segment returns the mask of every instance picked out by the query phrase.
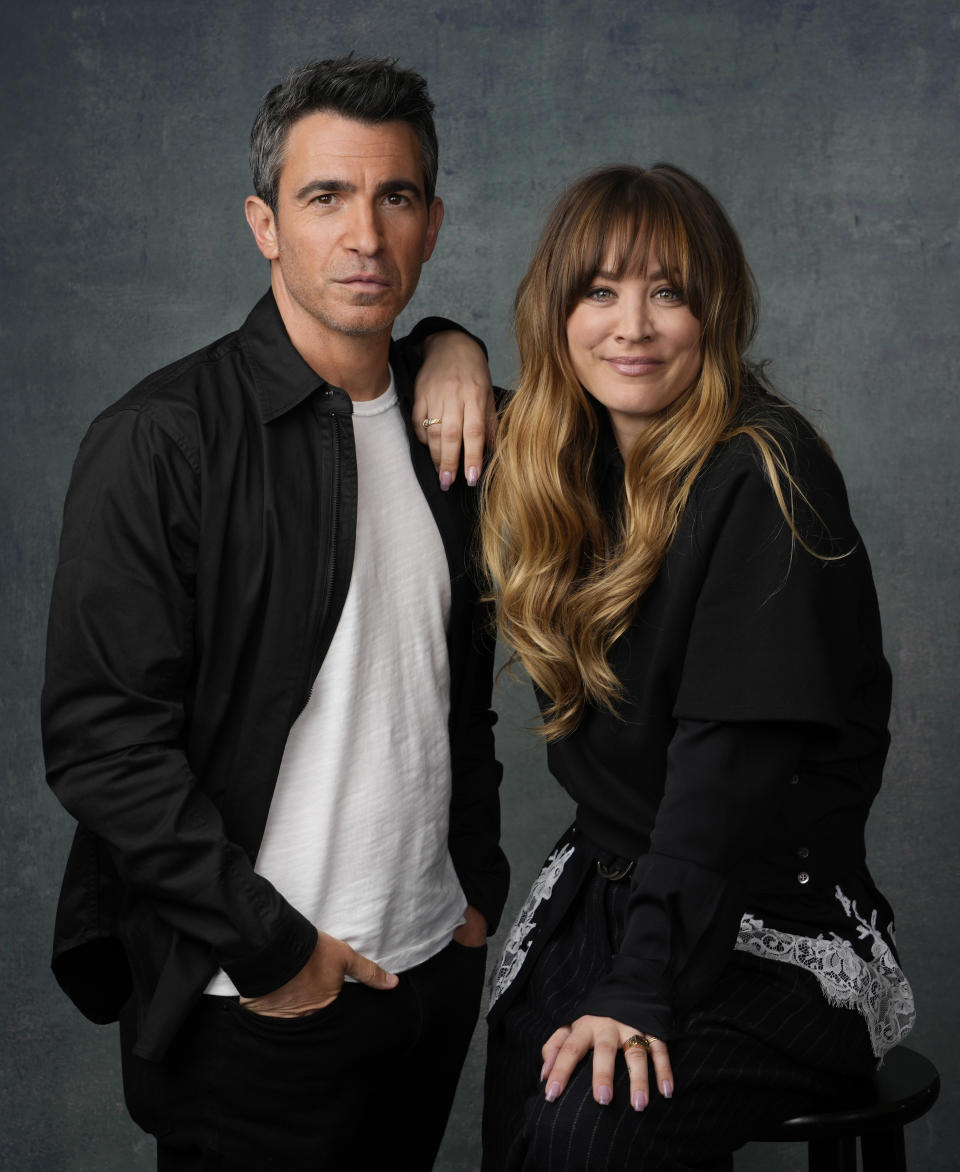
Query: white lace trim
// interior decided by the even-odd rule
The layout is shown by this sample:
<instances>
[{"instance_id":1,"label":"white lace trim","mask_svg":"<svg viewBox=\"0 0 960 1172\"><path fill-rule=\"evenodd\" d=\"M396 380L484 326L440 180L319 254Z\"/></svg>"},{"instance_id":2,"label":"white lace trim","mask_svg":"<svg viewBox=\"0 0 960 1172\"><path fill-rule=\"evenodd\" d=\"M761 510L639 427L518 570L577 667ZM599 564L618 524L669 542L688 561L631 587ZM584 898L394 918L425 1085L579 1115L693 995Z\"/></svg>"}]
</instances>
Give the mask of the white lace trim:
<instances>
[{"instance_id":1,"label":"white lace trim","mask_svg":"<svg viewBox=\"0 0 960 1172\"><path fill-rule=\"evenodd\" d=\"M858 1010L865 1019L874 1055L879 1058L905 1038L912 1029L916 1015L912 989L877 926L877 912L875 908L868 922L858 911L856 901L848 899L838 885L834 893L847 916L856 921L855 929L861 941L871 937L872 960L868 961L856 954L851 942L834 933L828 938L799 936L765 927L761 920L747 913L742 918L735 949L800 967L813 973L829 1003ZM887 933L894 938L891 924Z\"/></svg>"},{"instance_id":2,"label":"white lace trim","mask_svg":"<svg viewBox=\"0 0 960 1172\"><path fill-rule=\"evenodd\" d=\"M547 860L533 885L504 945L500 960L492 978L490 1008L513 981L523 964L530 946L530 941L523 948L524 942L536 926L533 916L540 904L550 898L554 887L570 857L574 854L574 844L568 843L560 850L554 851Z\"/></svg>"}]
</instances>

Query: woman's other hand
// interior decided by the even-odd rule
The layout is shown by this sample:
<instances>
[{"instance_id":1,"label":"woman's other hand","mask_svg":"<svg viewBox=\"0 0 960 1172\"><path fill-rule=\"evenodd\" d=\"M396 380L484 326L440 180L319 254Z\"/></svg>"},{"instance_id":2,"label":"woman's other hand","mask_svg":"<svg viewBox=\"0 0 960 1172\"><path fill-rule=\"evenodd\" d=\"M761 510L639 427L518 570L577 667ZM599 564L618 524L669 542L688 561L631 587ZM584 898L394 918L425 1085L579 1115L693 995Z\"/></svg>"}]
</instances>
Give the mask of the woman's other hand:
<instances>
[{"instance_id":1,"label":"woman's other hand","mask_svg":"<svg viewBox=\"0 0 960 1172\"><path fill-rule=\"evenodd\" d=\"M497 419L489 369L481 347L468 335L459 331L446 331L428 336L423 343L424 360L416 379L413 418L416 433L421 442L428 444L443 489L447 490L456 478L462 440L465 475L469 485L476 485L482 468L485 447L492 447L496 435Z\"/></svg>"},{"instance_id":2,"label":"woman's other hand","mask_svg":"<svg viewBox=\"0 0 960 1172\"><path fill-rule=\"evenodd\" d=\"M649 1061L653 1064L656 1087L665 1098L672 1097L674 1088L673 1075L666 1043L608 1017L584 1016L554 1032L542 1048L543 1064L540 1081L546 1081L546 1099L552 1102L561 1094L576 1066L589 1051L593 1049L593 1097L598 1104L607 1105L612 1101L615 1064L624 1045L630 1038L646 1038L649 1044L649 1056L645 1045L632 1044L623 1053L630 1075L630 1102L634 1110L643 1110L649 1102L650 1092Z\"/></svg>"}]
</instances>

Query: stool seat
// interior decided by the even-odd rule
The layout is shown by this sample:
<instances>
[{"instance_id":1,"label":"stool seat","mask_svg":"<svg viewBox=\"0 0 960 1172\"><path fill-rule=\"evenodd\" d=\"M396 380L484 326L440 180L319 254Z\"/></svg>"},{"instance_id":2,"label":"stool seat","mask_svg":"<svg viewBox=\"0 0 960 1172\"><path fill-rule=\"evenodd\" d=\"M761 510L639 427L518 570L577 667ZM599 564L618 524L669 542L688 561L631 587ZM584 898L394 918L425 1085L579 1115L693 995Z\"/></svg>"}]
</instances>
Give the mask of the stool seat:
<instances>
[{"instance_id":1,"label":"stool seat","mask_svg":"<svg viewBox=\"0 0 960 1172\"><path fill-rule=\"evenodd\" d=\"M898 1046L887 1054L881 1067L855 1100L838 1104L829 1109L788 1119L752 1138L759 1141L784 1142L807 1141L810 1172L856 1172L856 1139L860 1138L864 1172L906 1172L902 1127L927 1112L937 1100L940 1087L939 1073L933 1064L920 1054L904 1046Z\"/></svg>"}]
</instances>

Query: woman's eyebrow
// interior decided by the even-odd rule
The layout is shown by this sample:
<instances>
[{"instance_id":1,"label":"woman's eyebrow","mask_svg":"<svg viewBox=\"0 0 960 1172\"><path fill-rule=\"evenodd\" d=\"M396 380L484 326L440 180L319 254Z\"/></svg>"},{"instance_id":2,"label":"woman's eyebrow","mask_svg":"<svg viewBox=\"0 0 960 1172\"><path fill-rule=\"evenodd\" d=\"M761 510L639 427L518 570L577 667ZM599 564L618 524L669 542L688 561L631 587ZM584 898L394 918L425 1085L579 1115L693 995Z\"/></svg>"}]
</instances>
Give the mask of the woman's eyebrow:
<instances>
[{"instance_id":1,"label":"woman's eyebrow","mask_svg":"<svg viewBox=\"0 0 960 1172\"><path fill-rule=\"evenodd\" d=\"M603 269L598 269L595 273L593 279L597 279L613 281L618 281L622 279L622 275L616 274ZM671 279L660 268L655 271L644 274L646 279L652 281L657 281Z\"/></svg>"}]
</instances>

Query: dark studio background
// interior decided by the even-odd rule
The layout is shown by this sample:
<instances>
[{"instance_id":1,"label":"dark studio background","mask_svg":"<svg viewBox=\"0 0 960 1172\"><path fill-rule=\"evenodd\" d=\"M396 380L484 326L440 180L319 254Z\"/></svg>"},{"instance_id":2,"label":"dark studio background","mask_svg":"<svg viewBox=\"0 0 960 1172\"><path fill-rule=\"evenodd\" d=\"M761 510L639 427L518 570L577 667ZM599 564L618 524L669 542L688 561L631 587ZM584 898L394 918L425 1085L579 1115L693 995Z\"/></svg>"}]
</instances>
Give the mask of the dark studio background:
<instances>
[{"instance_id":1,"label":"dark studio background","mask_svg":"<svg viewBox=\"0 0 960 1172\"><path fill-rule=\"evenodd\" d=\"M927 1172L957 1168L960 1147L957 889L957 608L960 562L953 530L958 440L956 251L960 10L942 0L901 3L602 0L307 2L303 0L3 2L0 42L5 222L0 236L3 363L0 700L3 771L0 970L0 1168L16 1172L135 1172L152 1168L152 1143L124 1117L114 1031L90 1026L59 993L47 968L53 909L72 824L44 785L37 724L45 618L64 493L76 448L90 418L146 373L237 326L267 283L267 273L243 219L247 135L260 97L290 65L348 50L395 57L426 75L437 105L446 223L406 322L433 311L457 317L489 341L495 378L508 385L516 372L508 309L548 202L575 173L609 161L674 161L704 180L722 199L739 229L761 288L765 316L754 354L775 359L770 373L780 389L819 420L847 477L854 514L872 555L895 682L892 753L869 833L874 872L898 912L899 944L921 1011L913 1043L937 1062L945 1082L940 1105L907 1131L911 1167ZM506 846L515 870L508 917L570 812L546 774L541 746L524 728L534 713L528 685L506 683L498 693ZM437 1172L475 1172L483 1032L478 1032ZM738 1172L791 1172L805 1167L802 1149L751 1147L738 1158ZM386 1053L380 1093L399 1077Z\"/></svg>"}]
</instances>

